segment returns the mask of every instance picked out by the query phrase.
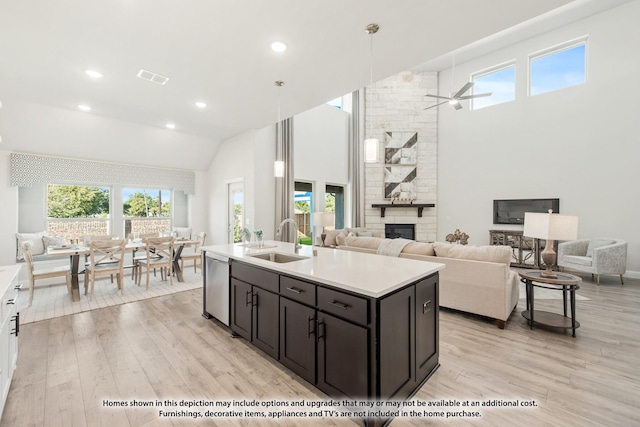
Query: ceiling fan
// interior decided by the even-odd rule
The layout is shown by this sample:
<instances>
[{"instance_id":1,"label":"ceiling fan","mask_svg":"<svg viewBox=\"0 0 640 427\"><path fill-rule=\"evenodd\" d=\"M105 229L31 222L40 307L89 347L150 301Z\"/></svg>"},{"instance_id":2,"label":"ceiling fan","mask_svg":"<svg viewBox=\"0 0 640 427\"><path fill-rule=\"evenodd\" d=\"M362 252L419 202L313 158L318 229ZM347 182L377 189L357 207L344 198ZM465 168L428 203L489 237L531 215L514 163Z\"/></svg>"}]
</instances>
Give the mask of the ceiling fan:
<instances>
[{"instance_id":1,"label":"ceiling fan","mask_svg":"<svg viewBox=\"0 0 640 427\"><path fill-rule=\"evenodd\" d=\"M475 84L472 82L468 82L459 90L454 94L452 94L448 97L436 95L432 95L428 94L424 96L434 98L445 99L445 100L429 107L425 108L425 110L439 106L448 102L451 105L457 110L462 109L462 105L460 103L461 100L465 100L470 99L481 97L491 96L492 93L487 93L468 95L463 95Z\"/></svg>"}]
</instances>

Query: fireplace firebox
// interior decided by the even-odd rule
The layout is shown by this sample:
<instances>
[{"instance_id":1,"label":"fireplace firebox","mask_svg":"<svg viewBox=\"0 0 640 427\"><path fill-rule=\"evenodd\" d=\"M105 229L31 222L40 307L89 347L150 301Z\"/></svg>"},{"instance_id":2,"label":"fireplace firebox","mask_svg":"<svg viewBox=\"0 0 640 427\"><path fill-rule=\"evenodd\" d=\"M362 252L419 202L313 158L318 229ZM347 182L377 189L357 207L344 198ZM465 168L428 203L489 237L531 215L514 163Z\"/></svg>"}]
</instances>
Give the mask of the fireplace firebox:
<instances>
[{"instance_id":1,"label":"fireplace firebox","mask_svg":"<svg viewBox=\"0 0 640 427\"><path fill-rule=\"evenodd\" d=\"M385 224L385 238L402 238L406 239L415 240L415 224Z\"/></svg>"}]
</instances>

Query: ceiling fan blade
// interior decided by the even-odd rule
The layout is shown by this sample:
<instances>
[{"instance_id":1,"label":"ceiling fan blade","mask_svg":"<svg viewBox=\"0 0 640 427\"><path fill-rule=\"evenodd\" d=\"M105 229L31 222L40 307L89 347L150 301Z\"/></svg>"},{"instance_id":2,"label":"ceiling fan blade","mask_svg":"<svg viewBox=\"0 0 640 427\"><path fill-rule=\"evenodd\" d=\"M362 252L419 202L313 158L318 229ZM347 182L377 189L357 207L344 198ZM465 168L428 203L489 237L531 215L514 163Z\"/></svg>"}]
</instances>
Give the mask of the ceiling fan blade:
<instances>
[{"instance_id":1,"label":"ceiling fan blade","mask_svg":"<svg viewBox=\"0 0 640 427\"><path fill-rule=\"evenodd\" d=\"M450 100L451 98L443 96L436 95L432 95L428 94L423 96L429 97L445 99Z\"/></svg>"},{"instance_id":2,"label":"ceiling fan blade","mask_svg":"<svg viewBox=\"0 0 640 427\"><path fill-rule=\"evenodd\" d=\"M451 97L454 98L458 98L470 89L474 84L473 82L468 82L455 94Z\"/></svg>"},{"instance_id":3,"label":"ceiling fan blade","mask_svg":"<svg viewBox=\"0 0 640 427\"><path fill-rule=\"evenodd\" d=\"M458 99L461 100L471 99L479 97L485 97L490 96L493 94L491 93L485 93L481 94L476 94L464 96L459 97Z\"/></svg>"},{"instance_id":4,"label":"ceiling fan blade","mask_svg":"<svg viewBox=\"0 0 640 427\"><path fill-rule=\"evenodd\" d=\"M436 104L429 107L427 107L423 110L425 110L437 107L443 104L448 103L448 101L443 101L445 102L441 102Z\"/></svg>"}]
</instances>

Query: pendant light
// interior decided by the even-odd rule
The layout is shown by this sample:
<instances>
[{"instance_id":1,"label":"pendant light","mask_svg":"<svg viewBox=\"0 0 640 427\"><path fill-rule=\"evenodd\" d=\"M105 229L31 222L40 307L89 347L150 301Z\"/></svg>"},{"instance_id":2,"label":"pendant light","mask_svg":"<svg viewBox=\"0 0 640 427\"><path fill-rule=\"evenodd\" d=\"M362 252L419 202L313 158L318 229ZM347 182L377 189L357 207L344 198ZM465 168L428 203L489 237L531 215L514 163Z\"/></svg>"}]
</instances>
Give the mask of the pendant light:
<instances>
[{"instance_id":1,"label":"pendant light","mask_svg":"<svg viewBox=\"0 0 640 427\"><path fill-rule=\"evenodd\" d=\"M282 153L281 154L282 148L280 143L278 142L282 140L282 128L280 114L280 100L281 88L284 84L284 81L275 81L275 85L278 86L277 122L276 125L276 141L277 151L276 149L277 157L274 163L274 176L277 178L284 178L284 161L281 159Z\"/></svg>"},{"instance_id":2,"label":"pendant light","mask_svg":"<svg viewBox=\"0 0 640 427\"><path fill-rule=\"evenodd\" d=\"M371 123L370 128L369 137L364 140L364 163L374 163L378 161L379 141L378 139L372 136L373 130L373 126ZM370 90L373 86L373 35L378 32L380 26L374 23L369 25L364 29L371 36L370 45Z\"/></svg>"}]
</instances>

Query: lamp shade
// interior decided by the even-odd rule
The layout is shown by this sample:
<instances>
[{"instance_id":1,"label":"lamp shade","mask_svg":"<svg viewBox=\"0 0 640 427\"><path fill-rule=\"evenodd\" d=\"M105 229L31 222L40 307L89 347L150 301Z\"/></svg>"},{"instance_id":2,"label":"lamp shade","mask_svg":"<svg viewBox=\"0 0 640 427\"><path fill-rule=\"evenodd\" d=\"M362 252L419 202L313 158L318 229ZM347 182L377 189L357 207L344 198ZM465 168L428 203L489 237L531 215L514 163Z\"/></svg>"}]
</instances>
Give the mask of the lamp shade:
<instances>
[{"instance_id":1,"label":"lamp shade","mask_svg":"<svg viewBox=\"0 0 640 427\"><path fill-rule=\"evenodd\" d=\"M321 227L329 226L333 226L335 223L335 215L332 213L320 212L316 212L312 215L314 215L314 225L317 226L323 226Z\"/></svg>"},{"instance_id":2,"label":"lamp shade","mask_svg":"<svg viewBox=\"0 0 640 427\"><path fill-rule=\"evenodd\" d=\"M524 236L549 240L577 240L578 219L577 216L548 213L535 213L525 212L524 229Z\"/></svg>"},{"instance_id":3,"label":"lamp shade","mask_svg":"<svg viewBox=\"0 0 640 427\"><path fill-rule=\"evenodd\" d=\"M374 163L378 161L378 150L379 140L374 138L364 139L364 162L369 163Z\"/></svg>"}]
</instances>

